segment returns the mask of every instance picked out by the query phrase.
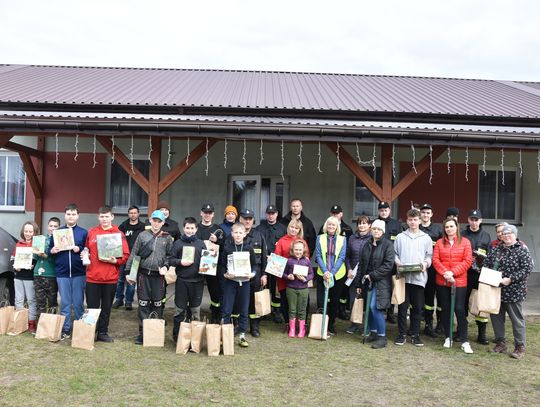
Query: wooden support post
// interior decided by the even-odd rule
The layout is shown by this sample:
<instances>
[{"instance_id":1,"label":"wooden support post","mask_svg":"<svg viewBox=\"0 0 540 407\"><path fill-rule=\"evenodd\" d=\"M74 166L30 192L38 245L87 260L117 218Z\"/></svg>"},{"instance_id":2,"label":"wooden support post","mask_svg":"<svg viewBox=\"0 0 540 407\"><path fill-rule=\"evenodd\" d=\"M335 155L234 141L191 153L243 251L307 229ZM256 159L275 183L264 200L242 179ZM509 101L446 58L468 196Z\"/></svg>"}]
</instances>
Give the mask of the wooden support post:
<instances>
[{"instance_id":1,"label":"wooden support post","mask_svg":"<svg viewBox=\"0 0 540 407\"><path fill-rule=\"evenodd\" d=\"M36 174L38 179L39 185L41 185L42 196L38 198L36 195L36 197L34 217L34 221L39 225L43 225L43 196L45 193L45 186L44 182L45 178L44 169L44 163L43 156L36 158ZM43 154L45 149L45 136L39 135L37 138L37 150Z\"/></svg>"},{"instance_id":2,"label":"wooden support post","mask_svg":"<svg viewBox=\"0 0 540 407\"><path fill-rule=\"evenodd\" d=\"M391 203L393 199L392 192L392 182L393 178L392 163L392 145L382 145L381 149L382 151L381 165L382 175L382 192L381 196L379 200Z\"/></svg>"},{"instance_id":3,"label":"wooden support post","mask_svg":"<svg viewBox=\"0 0 540 407\"><path fill-rule=\"evenodd\" d=\"M7 148L6 145L7 144L8 144L13 136L12 134L0 134L0 148Z\"/></svg>"},{"instance_id":4,"label":"wooden support post","mask_svg":"<svg viewBox=\"0 0 540 407\"><path fill-rule=\"evenodd\" d=\"M159 201L159 185L161 162L161 147L162 145L161 138L155 137L151 138L152 147L151 156L150 155L151 161L149 175L148 205L148 216L150 217L151 213L156 209Z\"/></svg>"}]
</instances>

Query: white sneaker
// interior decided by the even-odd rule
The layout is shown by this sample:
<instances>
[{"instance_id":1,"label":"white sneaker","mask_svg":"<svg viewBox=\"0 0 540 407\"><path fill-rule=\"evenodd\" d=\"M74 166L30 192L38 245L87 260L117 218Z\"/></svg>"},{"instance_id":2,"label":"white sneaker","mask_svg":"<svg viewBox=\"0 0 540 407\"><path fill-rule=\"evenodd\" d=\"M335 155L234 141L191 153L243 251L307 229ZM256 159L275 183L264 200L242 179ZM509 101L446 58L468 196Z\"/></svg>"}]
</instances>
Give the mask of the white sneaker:
<instances>
[{"instance_id":1,"label":"white sneaker","mask_svg":"<svg viewBox=\"0 0 540 407\"><path fill-rule=\"evenodd\" d=\"M445 340L444 344L443 345L444 348L450 348L451 346L450 338L448 336Z\"/></svg>"},{"instance_id":2,"label":"white sneaker","mask_svg":"<svg viewBox=\"0 0 540 407\"><path fill-rule=\"evenodd\" d=\"M464 353L468 354L472 354L474 353L469 343L470 342L465 342L461 345L461 349L465 352Z\"/></svg>"}]
</instances>

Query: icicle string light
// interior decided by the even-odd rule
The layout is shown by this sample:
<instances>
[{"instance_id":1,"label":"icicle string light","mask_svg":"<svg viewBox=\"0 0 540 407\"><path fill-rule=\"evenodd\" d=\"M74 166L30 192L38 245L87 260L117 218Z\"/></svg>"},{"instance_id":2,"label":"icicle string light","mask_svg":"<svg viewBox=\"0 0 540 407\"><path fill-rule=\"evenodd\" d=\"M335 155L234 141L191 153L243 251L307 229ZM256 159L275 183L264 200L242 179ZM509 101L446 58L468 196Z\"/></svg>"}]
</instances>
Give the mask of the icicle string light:
<instances>
[{"instance_id":1,"label":"icicle string light","mask_svg":"<svg viewBox=\"0 0 540 407\"><path fill-rule=\"evenodd\" d=\"M187 148L186 165L190 166L189 165L190 151L190 138L188 135L187 140Z\"/></svg>"},{"instance_id":2,"label":"icicle string light","mask_svg":"<svg viewBox=\"0 0 540 407\"><path fill-rule=\"evenodd\" d=\"M469 153L468 146L466 147L465 156L465 178L468 183L469 180L468 174L469 172Z\"/></svg>"},{"instance_id":3,"label":"icicle string light","mask_svg":"<svg viewBox=\"0 0 540 407\"><path fill-rule=\"evenodd\" d=\"M152 165L152 161L151 154L153 152L152 139L150 135L149 140L149 147L148 160Z\"/></svg>"},{"instance_id":4,"label":"icicle string light","mask_svg":"<svg viewBox=\"0 0 540 407\"><path fill-rule=\"evenodd\" d=\"M359 151L359 146L357 141L356 144L355 142L356 148L357 162L360 163L361 163L361 159Z\"/></svg>"},{"instance_id":5,"label":"icicle string light","mask_svg":"<svg viewBox=\"0 0 540 407\"><path fill-rule=\"evenodd\" d=\"M78 155L79 151L78 153L79 136L80 135L76 134L75 143L75 152L74 161L77 161Z\"/></svg>"},{"instance_id":6,"label":"icicle string light","mask_svg":"<svg viewBox=\"0 0 540 407\"><path fill-rule=\"evenodd\" d=\"M372 166L374 171L375 171L376 147L376 144L373 145L373 150L371 159L367 161L363 161L360 156L358 143L356 143L356 150L357 162L362 165L368 165L368 164Z\"/></svg>"},{"instance_id":7,"label":"icicle string light","mask_svg":"<svg viewBox=\"0 0 540 407\"><path fill-rule=\"evenodd\" d=\"M245 175L246 171L247 162L246 159L246 152L247 150L246 139L243 139L243 153L242 157L243 165L243 172Z\"/></svg>"},{"instance_id":8,"label":"icicle string light","mask_svg":"<svg viewBox=\"0 0 540 407\"><path fill-rule=\"evenodd\" d=\"M372 160L373 172L375 175L376 169L376 145L374 142L373 147Z\"/></svg>"},{"instance_id":9,"label":"icicle string light","mask_svg":"<svg viewBox=\"0 0 540 407\"><path fill-rule=\"evenodd\" d=\"M205 170L205 174L208 178L209 168L209 141L207 136L206 141L206 146L205 157L206 165Z\"/></svg>"},{"instance_id":10,"label":"icicle string light","mask_svg":"<svg viewBox=\"0 0 540 407\"><path fill-rule=\"evenodd\" d=\"M336 155L337 160L336 165L336 169L339 173L340 167L340 146L339 142L337 142Z\"/></svg>"},{"instance_id":11,"label":"icicle string light","mask_svg":"<svg viewBox=\"0 0 540 407\"><path fill-rule=\"evenodd\" d=\"M447 151L448 162L447 163L447 173L450 174L451 168L451 150L450 146L448 146Z\"/></svg>"},{"instance_id":12,"label":"icicle string light","mask_svg":"<svg viewBox=\"0 0 540 407\"><path fill-rule=\"evenodd\" d=\"M228 160L227 151L228 142L226 138L224 141L224 161L223 165L226 170L227 166L227 158Z\"/></svg>"},{"instance_id":13,"label":"icicle string light","mask_svg":"<svg viewBox=\"0 0 540 407\"><path fill-rule=\"evenodd\" d=\"M114 135L111 136L112 150L111 163L114 163L115 159L115 140Z\"/></svg>"},{"instance_id":14,"label":"icicle string light","mask_svg":"<svg viewBox=\"0 0 540 407\"><path fill-rule=\"evenodd\" d=\"M540 185L540 150L539 148L537 155L537 166L538 178L537 183L539 183Z\"/></svg>"},{"instance_id":15,"label":"icicle string light","mask_svg":"<svg viewBox=\"0 0 540 407\"><path fill-rule=\"evenodd\" d=\"M522 151L520 148L519 153L519 165L520 173L520 177L521 179L523 174L522 159Z\"/></svg>"},{"instance_id":16,"label":"icicle string light","mask_svg":"<svg viewBox=\"0 0 540 407\"><path fill-rule=\"evenodd\" d=\"M415 148L414 145L411 145L412 155L412 167L416 175L417 174L418 174L417 170L415 166L415 162L416 158Z\"/></svg>"},{"instance_id":17,"label":"icicle string light","mask_svg":"<svg viewBox=\"0 0 540 407\"><path fill-rule=\"evenodd\" d=\"M504 148L501 148L501 165L500 163L501 169L501 181L503 186L505 185L505 181L504 166L504 157L505 159L504 152Z\"/></svg>"},{"instance_id":18,"label":"icicle string light","mask_svg":"<svg viewBox=\"0 0 540 407\"><path fill-rule=\"evenodd\" d=\"M303 150L303 144L301 139L299 146L299 155L298 153L299 161L299 166L298 168L300 173L302 171L303 163L303 154L302 156Z\"/></svg>"},{"instance_id":19,"label":"icicle string light","mask_svg":"<svg viewBox=\"0 0 540 407\"><path fill-rule=\"evenodd\" d=\"M58 158L60 154L58 154L58 134L57 132L54 136L54 149L55 153L54 168L58 168Z\"/></svg>"},{"instance_id":20,"label":"icicle string light","mask_svg":"<svg viewBox=\"0 0 540 407\"><path fill-rule=\"evenodd\" d=\"M93 164L92 168L95 168L97 164L96 157L96 136L94 133L93 140Z\"/></svg>"},{"instance_id":21,"label":"icicle string light","mask_svg":"<svg viewBox=\"0 0 540 407\"><path fill-rule=\"evenodd\" d=\"M319 173L320 173L324 172L321 170L321 162L322 158L321 153L321 144L319 140L318 145L318 160L317 169Z\"/></svg>"},{"instance_id":22,"label":"icicle string light","mask_svg":"<svg viewBox=\"0 0 540 407\"><path fill-rule=\"evenodd\" d=\"M431 144L429 147L430 164L429 165L430 171L429 184L432 185L433 173L433 148Z\"/></svg>"},{"instance_id":23,"label":"icicle string light","mask_svg":"<svg viewBox=\"0 0 540 407\"><path fill-rule=\"evenodd\" d=\"M483 150L483 159L482 170L485 176L487 175L486 168L486 160L487 156L486 149L485 147Z\"/></svg>"},{"instance_id":24,"label":"icicle string light","mask_svg":"<svg viewBox=\"0 0 540 407\"><path fill-rule=\"evenodd\" d=\"M134 172L134 139L132 134L131 139L131 141L129 157L130 158L131 170L133 174Z\"/></svg>"},{"instance_id":25,"label":"icicle string light","mask_svg":"<svg viewBox=\"0 0 540 407\"><path fill-rule=\"evenodd\" d=\"M260 143L260 161L259 165L261 166L264 160L263 145L263 141L261 138Z\"/></svg>"},{"instance_id":26,"label":"icicle string light","mask_svg":"<svg viewBox=\"0 0 540 407\"><path fill-rule=\"evenodd\" d=\"M396 177L395 166L395 146L393 143L392 148L392 173L394 179Z\"/></svg>"},{"instance_id":27,"label":"icicle string light","mask_svg":"<svg viewBox=\"0 0 540 407\"><path fill-rule=\"evenodd\" d=\"M168 139L168 144L167 161L167 167L170 171L171 167L171 136L169 136Z\"/></svg>"},{"instance_id":28,"label":"icicle string light","mask_svg":"<svg viewBox=\"0 0 540 407\"><path fill-rule=\"evenodd\" d=\"M283 181L284 179L284 142L285 141L281 140L281 167L280 174Z\"/></svg>"}]
</instances>

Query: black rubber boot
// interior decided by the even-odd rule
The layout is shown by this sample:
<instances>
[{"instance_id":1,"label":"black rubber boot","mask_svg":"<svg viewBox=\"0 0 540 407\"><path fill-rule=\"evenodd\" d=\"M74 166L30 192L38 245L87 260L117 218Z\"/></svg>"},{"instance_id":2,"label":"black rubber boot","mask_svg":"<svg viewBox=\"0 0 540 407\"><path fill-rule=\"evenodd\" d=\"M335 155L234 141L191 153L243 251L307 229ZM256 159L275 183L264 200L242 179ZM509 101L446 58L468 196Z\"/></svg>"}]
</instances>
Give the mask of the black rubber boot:
<instances>
[{"instance_id":1,"label":"black rubber boot","mask_svg":"<svg viewBox=\"0 0 540 407\"><path fill-rule=\"evenodd\" d=\"M260 337L260 333L259 328L260 318L250 319L250 332L252 336L256 338Z\"/></svg>"},{"instance_id":2,"label":"black rubber boot","mask_svg":"<svg viewBox=\"0 0 540 407\"><path fill-rule=\"evenodd\" d=\"M478 328L478 332L477 343L484 345L488 345L490 343L489 342L486 337L486 334L487 322L483 322L477 321L476 322Z\"/></svg>"}]
</instances>

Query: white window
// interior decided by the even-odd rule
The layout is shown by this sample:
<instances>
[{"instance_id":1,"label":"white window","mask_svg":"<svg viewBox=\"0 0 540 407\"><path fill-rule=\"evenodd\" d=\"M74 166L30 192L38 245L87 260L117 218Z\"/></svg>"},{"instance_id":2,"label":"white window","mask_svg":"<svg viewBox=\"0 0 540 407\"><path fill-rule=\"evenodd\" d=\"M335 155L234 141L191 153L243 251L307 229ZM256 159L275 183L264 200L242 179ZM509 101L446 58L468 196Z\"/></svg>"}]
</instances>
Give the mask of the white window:
<instances>
[{"instance_id":1,"label":"white window","mask_svg":"<svg viewBox=\"0 0 540 407\"><path fill-rule=\"evenodd\" d=\"M148 197L144 191L120 165L116 161L111 164L110 177L110 203L115 213L126 213L128 208L132 205L138 206L141 212L147 211ZM149 162L147 157L139 157L135 156L133 162L134 167L141 171L144 176L148 178L149 172Z\"/></svg>"},{"instance_id":2,"label":"white window","mask_svg":"<svg viewBox=\"0 0 540 407\"><path fill-rule=\"evenodd\" d=\"M0 210L24 210L25 198L26 174L22 162L17 154L0 151Z\"/></svg>"},{"instance_id":3,"label":"white window","mask_svg":"<svg viewBox=\"0 0 540 407\"><path fill-rule=\"evenodd\" d=\"M520 202L521 180L516 168L505 168L504 174L499 167L486 167L486 172L479 168L479 181L478 204L480 210L485 221L497 222L504 221L512 223L519 223L521 220Z\"/></svg>"},{"instance_id":4,"label":"white window","mask_svg":"<svg viewBox=\"0 0 540 407\"><path fill-rule=\"evenodd\" d=\"M374 217L378 216L378 201L369 190L359 179L355 177L355 188L353 208L354 217L365 215L370 217ZM381 186L381 170L379 165L375 169L375 178L374 175L374 171L372 166L363 166L363 169Z\"/></svg>"}]
</instances>

